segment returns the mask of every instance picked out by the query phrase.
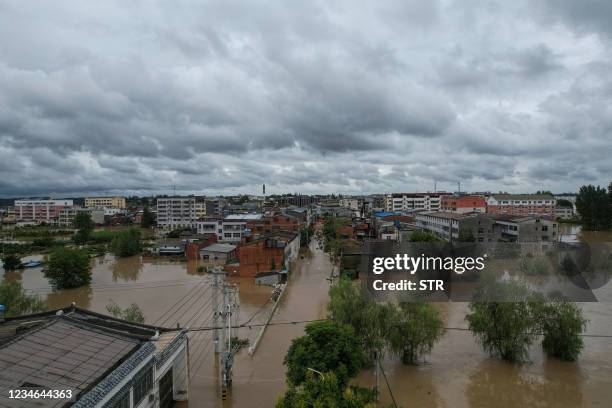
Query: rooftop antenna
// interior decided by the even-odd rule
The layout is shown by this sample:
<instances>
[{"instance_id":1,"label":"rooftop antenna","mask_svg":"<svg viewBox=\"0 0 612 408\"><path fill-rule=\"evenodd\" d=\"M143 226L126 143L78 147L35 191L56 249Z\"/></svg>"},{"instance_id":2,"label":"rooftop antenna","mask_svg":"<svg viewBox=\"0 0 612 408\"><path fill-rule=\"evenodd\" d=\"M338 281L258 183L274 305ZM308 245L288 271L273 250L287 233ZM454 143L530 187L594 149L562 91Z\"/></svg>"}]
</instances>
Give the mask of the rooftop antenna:
<instances>
[{"instance_id":1,"label":"rooftop antenna","mask_svg":"<svg viewBox=\"0 0 612 408\"><path fill-rule=\"evenodd\" d=\"M437 180L434 180L434 193L437 192Z\"/></svg>"},{"instance_id":2,"label":"rooftop antenna","mask_svg":"<svg viewBox=\"0 0 612 408\"><path fill-rule=\"evenodd\" d=\"M459 195L461 192L461 188L460 181L458 181L458 191Z\"/></svg>"}]
</instances>

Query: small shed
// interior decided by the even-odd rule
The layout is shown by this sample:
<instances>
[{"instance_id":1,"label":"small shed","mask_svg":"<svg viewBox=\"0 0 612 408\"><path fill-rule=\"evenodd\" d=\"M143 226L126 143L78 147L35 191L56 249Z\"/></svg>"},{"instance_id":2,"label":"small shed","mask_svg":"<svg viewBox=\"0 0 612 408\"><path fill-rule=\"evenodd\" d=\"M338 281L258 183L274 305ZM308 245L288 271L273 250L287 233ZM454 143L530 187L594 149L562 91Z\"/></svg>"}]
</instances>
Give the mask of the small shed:
<instances>
[{"instance_id":1,"label":"small shed","mask_svg":"<svg viewBox=\"0 0 612 408\"><path fill-rule=\"evenodd\" d=\"M229 244L215 243L203 248L199 250L200 255L200 259L204 265L211 266L222 266L236 259L236 246Z\"/></svg>"}]
</instances>

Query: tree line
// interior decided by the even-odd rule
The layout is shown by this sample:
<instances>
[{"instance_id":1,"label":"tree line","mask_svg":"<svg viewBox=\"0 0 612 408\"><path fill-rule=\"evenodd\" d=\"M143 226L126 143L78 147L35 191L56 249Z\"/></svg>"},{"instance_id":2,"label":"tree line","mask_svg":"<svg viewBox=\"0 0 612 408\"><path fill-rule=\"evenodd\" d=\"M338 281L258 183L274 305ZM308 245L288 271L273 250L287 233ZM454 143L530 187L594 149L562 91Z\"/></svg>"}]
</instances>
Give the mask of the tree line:
<instances>
[{"instance_id":1,"label":"tree line","mask_svg":"<svg viewBox=\"0 0 612 408\"><path fill-rule=\"evenodd\" d=\"M588 230L609 230L612 226L612 181L606 189L599 186L589 185L585 185L581 187L576 198L576 209L580 216L582 227Z\"/></svg>"},{"instance_id":2,"label":"tree line","mask_svg":"<svg viewBox=\"0 0 612 408\"><path fill-rule=\"evenodd\" d=\"M443 321L439 313L431 304L420 301L397 303L377 303L348 279L344 278L330 288L330 301L328 305L328 320L307 324L304 336L294 339L284 359L287 370L286 378L288 389L278 400L276 408L286 408L299 406L344 407L373 407L379 390L352 386L349 382L364 368L371 367L387 356L398 359L405 364L418 364L425 355L429 354L445 332ZM529 348L539 337L544 351L548 356L568 361L575 361L584 347L581 335L587 322L578 306L559 297L544 298L533 293L521 282L500 282L491 276L483 279L469 307L471 312L466 316L468 328L487 353L509 362L523 362L529 359Z\"/></svg>"}]
</instances>

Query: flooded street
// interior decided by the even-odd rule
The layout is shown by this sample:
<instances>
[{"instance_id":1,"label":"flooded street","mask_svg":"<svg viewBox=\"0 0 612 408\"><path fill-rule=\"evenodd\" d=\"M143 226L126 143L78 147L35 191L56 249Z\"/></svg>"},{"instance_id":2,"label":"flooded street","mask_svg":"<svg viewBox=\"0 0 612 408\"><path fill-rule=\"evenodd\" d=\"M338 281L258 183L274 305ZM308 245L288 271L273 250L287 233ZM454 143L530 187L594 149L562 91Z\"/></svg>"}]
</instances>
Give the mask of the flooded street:
<instances>
[{"instance_id":1,"label":"flooded street","mask_svg":"<svg viewBox=\"0 0 612 408\"><path fill-rule=\"evenodd\" d=\"M408 407L608 407L612 398L612 338L584 337L585 349L576 363L567 363L544 357L538 344L534 344L531 354L532 362L520 365L509 364L487 356L468 331L449 330L420 366L406 366L387 356L383 365L392 392L399 406ZM210 275L197 273L197 262L174 262L133 257L116 260L112 255L92 259L94 265L92 287L52 292L39 267L4 274L4 279L21 282L25 289L40 295L50 308L66 306L73 301L81 307L106 314L106 306L111 300L124 307L134 302L141 307L148 323L172 327L177 325L195 328L212 326ZM190 406L257 407L271 407L285 388L285 371L282 361L292 339L303 334L304 324L269 326L253 356L249 356L246 348L240 351L235 360L232 392L226 402L220 402L211 330L196 331L190 335ZM325 317L331 266L325 254L314 247L305 258L298 260L292 272L287 289L271 322L298 321ZM250 278L233 278L228 281L239 286L240 322L265 323L272 306L270 287L258 286ZM581 304L588 321L587 334L612 334L612 285L608 284L594 291L600 302ZM447 327L464 328L467 303L437 303ZM564 240L612 241L612 233L584 233L575 228L564 226ZM380 406L388 406L393 401L381 372L379 378ZM376 381L373 368L362 372L355 381L359 385L374 387ZM240 328L236 336L252 341L258 336L259 328Z\"/></svg>"}]
</instances>

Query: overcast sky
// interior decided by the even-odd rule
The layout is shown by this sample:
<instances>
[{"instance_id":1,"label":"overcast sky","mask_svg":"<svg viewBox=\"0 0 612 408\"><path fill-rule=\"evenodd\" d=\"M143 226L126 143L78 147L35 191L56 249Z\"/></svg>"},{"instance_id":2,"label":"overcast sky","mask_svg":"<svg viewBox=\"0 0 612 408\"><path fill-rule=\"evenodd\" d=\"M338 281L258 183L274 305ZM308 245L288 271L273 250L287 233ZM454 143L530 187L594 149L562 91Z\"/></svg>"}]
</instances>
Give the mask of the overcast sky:
<instances>
[{"instance_id":1,"label":"overcast sky","mask_svg":"<svg viewBox=\"0 0 612 408\"><path fill-rule=\"evenodd\" d=\"M608 184L612 177L612 0L498 1L230 1L81 1L0 1L0 196L111 194L150 194L171 192L205 194L259 193L264 182L268 193L362 193L433 190L435 179L439 190L455 190L459 180L463 190L530 192L544 187L555 192L574 191L583 183Z\"/></svg>"}]
</instances>

